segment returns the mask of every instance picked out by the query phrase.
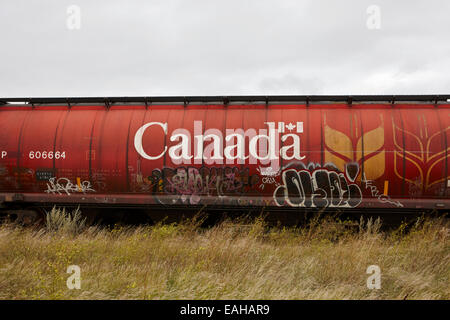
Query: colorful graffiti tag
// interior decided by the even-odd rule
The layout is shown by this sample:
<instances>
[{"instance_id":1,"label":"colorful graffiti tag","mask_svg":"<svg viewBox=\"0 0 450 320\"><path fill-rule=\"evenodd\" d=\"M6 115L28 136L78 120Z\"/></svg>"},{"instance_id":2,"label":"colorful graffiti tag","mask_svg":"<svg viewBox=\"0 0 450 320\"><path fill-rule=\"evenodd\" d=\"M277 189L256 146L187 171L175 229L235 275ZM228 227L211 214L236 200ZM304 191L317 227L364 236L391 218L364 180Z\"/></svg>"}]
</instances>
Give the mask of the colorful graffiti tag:
<instances>
[{"instance_id":1,"label":"colorful graffiti tag","mask_svg":"<svg viewBox=\"0 0 450 320\"><path fill-rule=\"evenodd\" d=\"M273 196L276 206L309 207L342 207L353 208L358 206L362 201L362 192L359 186L353 182L359 173L359 167L358 163L346 163L345 173L339 172L334 165L323 166L311 164L307 167L303 165L299 170L295 168L283 170L281 177L283 184L275 189Z\"/></svg>"},{"instance_id":2,"label":"colorful graffiti tag","mask_svg":"<svg viewBox=\"0 0 450 320\"><path fill-rule=\"evenodd\" d=\"M198 168L192 167L181 167L175 169L169 168L165 168L161 170L154 170L149 178L153 187L153 191L159 202L168 204L181 203L197 204L199 203L220 201L224 198L232 196L238 196L246 192L245 188L255 185L260 181L258 175L250 175L248 167L243 169L236 167L202 167Z\"/></svg>"}]
</instances>

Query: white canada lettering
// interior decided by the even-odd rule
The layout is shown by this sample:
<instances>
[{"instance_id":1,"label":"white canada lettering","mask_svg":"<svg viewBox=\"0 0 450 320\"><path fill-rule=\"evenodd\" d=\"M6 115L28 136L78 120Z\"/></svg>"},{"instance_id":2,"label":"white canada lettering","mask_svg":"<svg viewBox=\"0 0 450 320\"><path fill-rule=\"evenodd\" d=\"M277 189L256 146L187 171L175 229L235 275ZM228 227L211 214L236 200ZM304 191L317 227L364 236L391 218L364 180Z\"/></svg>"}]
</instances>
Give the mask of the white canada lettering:
<instances>
[{"instance_id":1,"label":"white canada lettering","mask_svg":"<svg viewBox=\"0 0 450 320\"><path fill-rule=\"evenodd\" d=\"M185 129L175 129L168 139L177 144L152 152L158 155L149 155L143 148L143 135L148 128L155 126L162 128L165 135L168 135L168 123L154 122L148 123L139 128L135 135L134 143L136 151L145 159L154 160L162 158L167 152L174 164L224 164L224 159L227 164L245 164L247 160L249 164L270 164L276 171L279 165L278 160L281 158L285 160L301 160L305 158L301 153L300 137L298 133L284 133L284 125L276 127L276 122L265 122L268 128L259 130L251 129L226 129L225 138L221 130L213 128L207 129L203 132L202 121L194 121L194 136L192 140L190 131ZM297 122L297 132L303 133L303 122ZM246 144L248 140L248 154L246 154ZM280 140L283 145L280 149Z\"/></svg>"},{"instance_id":2,"label":"white canada lettering","mask_svg":"<svg viewBox=\"0 0 450 320\"><path fill-rule=\"evenodd\" d=\"M191 147L190 141L191 139L189 130L184 129L176 129L170 138L170 141L175 142L173 141L181 140L179 144L176 145L169 148L169 155L175 164L189 164L193 156L192 156L190 151Z\"/></svg>"},{"instance_id":3,"label":"white canada lettering","mask_svg":"<svg viewBox=\"0 0 450 320\"><path fill-rule=\"evenodd\" d=\"M227 164L233 164L236 159L241 160L237 163L239 164L243 164L245 163L245 159L248 159L248 156L245 156L245 151L243 147L245 142L245 138L244 135L236 133L232 133L232 134L227 135L225 139L226 141L226 146L224 151L224 155L227 160ZM233 140L237 140L235 144L232 143ZM237 150L236 151L233 156L232 152L235 150Z\"/></svg>"},{"instance_id":4,"label":"white canada lettering","mask_svg":"<svg viewBox=\"0 0 450 320\"><path fill-rule=\"evenodd\" d=\"M293 160L293 159L297 160L301 160L305 158L305 156L301 156L300 153L300 138L298 135L294 134L286 134L281 137L281 141L284 142L290 137L292 137L293 141L292 145L283 146L280 151L281 155L282 158L286 160ZM288 150L291 150L289 149L293 149L293 154L292 156L288 156Z\"/></svg>"},{"instance_id":5,"label":"white canada lettering","mask_svg":"<svg viewBox=\"0 0 450 320\"><path fill-rule=\"evenodd\" d=\"M135 135L134 143L136 151L144 158L150 160L155 160L160 158L164 155L167 150L167 146L165 146L164 150L157 156L152 157L147 154L143 149L142 143L143 141L143 136L146 129L154 125L158 125L162 128L163 128L165 134L167 135L167 123L153 122L151 122L144 125L140 128L138 130Z\"/></svg>"}]
</instances>

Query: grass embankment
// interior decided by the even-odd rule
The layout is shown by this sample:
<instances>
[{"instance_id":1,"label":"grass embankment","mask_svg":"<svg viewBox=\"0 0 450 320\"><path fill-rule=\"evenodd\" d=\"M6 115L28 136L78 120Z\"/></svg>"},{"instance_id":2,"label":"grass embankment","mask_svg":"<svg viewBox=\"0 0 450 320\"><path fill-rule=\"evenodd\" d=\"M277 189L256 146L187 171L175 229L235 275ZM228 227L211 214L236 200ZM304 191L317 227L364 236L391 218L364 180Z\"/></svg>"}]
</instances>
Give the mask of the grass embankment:
<instances>
[{"instance_id":1,"label":"grass embankment","mask_svg":"<svg viewBox=\"0 0 450 320\"><path fill-rule=\"evenodd\" d=\"M79 216L75 215L70 219L61 211L55 210L47 218L47 226L39 229L8 224L0 225L0 299L405 299L450 299L450 267L449 224L445 219L432 220L422 219L407 228L403 225L393 231L381 232L379 221L361 221L358 226L351 227L346 223L328 219L311 221L310 225L300 228L266 228L261 218L250 223L226 221L209 229L200 229L195 221L169 225L105 228L84 226ZM378 265L381 270L381 289L369 290L365 284L369 276L366 272L368 265ZM69 276L66 272L69 265L78 265L81 270L81 289L68 290L66 283Z\"/></svg>"}]
</instances>

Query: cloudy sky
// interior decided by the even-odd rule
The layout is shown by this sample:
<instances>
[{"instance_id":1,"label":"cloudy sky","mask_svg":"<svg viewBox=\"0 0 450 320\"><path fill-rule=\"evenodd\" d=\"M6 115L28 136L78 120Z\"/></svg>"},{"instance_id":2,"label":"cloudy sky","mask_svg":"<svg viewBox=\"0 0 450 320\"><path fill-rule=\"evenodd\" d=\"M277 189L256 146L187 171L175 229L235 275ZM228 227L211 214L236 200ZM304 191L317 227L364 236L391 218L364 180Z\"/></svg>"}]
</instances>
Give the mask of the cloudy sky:
<instances>
[{"instance_id":1,"label":"cloudy sky","mask_svg":"<svg viewBox=\"0 0 450 320\"><path fill-rule=\"evenodd\" d=\"M221 0L69 0L0 0L0 97L86 96L124 96L282 94L425 94L450 92L450 1L446 0L369 0Z\"/></svg>"}]
</instances>

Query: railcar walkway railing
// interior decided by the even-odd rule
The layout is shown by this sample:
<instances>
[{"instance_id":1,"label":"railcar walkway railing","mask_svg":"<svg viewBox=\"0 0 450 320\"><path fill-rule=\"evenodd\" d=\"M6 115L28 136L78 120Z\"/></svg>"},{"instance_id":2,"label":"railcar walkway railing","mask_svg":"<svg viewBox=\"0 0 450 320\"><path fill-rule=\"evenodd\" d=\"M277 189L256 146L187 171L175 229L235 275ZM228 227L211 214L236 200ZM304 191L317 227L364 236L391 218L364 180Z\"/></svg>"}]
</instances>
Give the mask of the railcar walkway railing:
<instances>
[{"instance_id":1,"label":"railcar walkway railing","mask_svg":"<svg viewBox=\"0 0 450 320\"><path fill-rule=\"evenodd\" d=\"M322 102L332 102L336 103L341 102L350 104L360 102L389 103L394 104L400 102L408 102L431 103L437 104L444 103L450 103L450 94L441 94L437 95L277 95L219 96L158 96L152 97L148 96L132 97L60 97L0 98L0 105L21 104L28 104L32 105L39 104L83 104L87 103L104 104L108 107L116 103L142 103L149 106L153 103L179 103L187 105L193 103L217 103L226 105L232 103L275 103L279 102L284 103L288 102L308 104Z\"/></svg>"}]
</instances>

